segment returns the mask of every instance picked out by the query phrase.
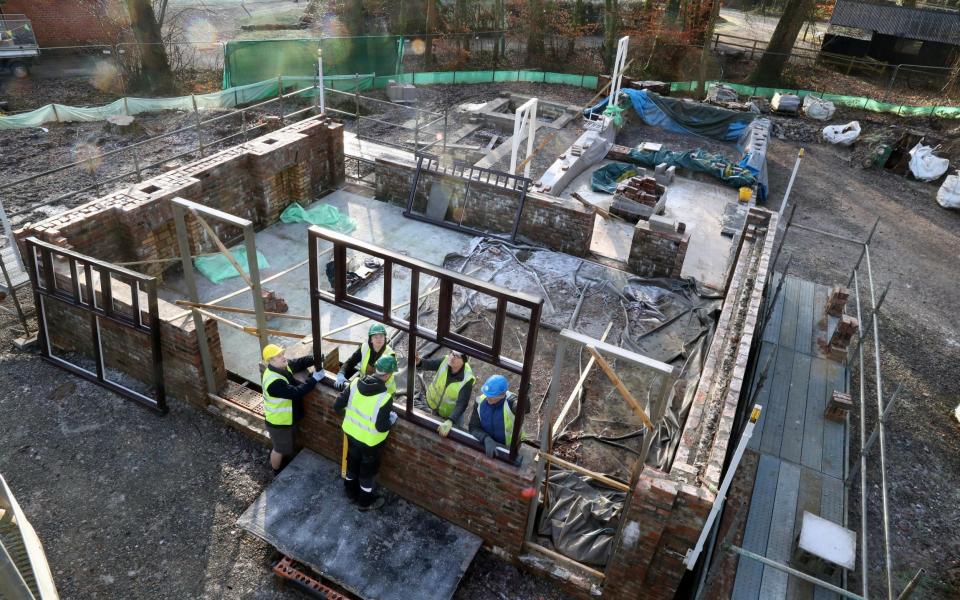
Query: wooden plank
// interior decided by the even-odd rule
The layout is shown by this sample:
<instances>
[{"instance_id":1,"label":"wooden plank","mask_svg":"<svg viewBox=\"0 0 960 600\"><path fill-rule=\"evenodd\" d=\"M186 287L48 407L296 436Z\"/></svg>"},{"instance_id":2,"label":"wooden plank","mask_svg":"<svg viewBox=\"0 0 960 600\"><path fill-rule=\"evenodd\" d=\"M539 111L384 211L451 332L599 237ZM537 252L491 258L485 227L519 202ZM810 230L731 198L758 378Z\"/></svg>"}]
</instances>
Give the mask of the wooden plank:
<instances>
[{"instance_id":1,"label":"wooden plank","mask_svg":"<svg viewBox=\"0 0 960 600\"><path fill-rule=\"evenodd\" d=\"M843 521L843 507L844 487L841 479L824 475L822 479L821 498L821 509L820 516L842 525ZM830 600L839 599L838 595L818 587L814 592L814 600ZM841 581L839 573L826 580L839 586Z\"/></svg>"},{"instance_id":2,"label":"wooden plank","mask_svg":"<svg viewBox=\"0 0 960 600\"><path fill-rule=\"evenodd\" d=\"M803 435L803 442L801 464L820 471L822 466L824 419L823 415L826 405L826 359L814 358L811 367L807 398L806 414Z\"/></svg>"},{"instance_id":3,"label":"wooden plank","mask_svg":"<svg viewBox=\"0 0 960 600\"><path fill-rule=\"evenodd\" d=\"M753 434L748 444L749 448L757 450L760 444L765 419L766 408L769 403L776 366L777 345L763 341L759 352L757 366L751 387L751 395L755 391L761 371L771 357L764 385L754 399L754 404L759 404L764 408L755 426Z\"/></svg>"},{"instance_id":4,"label":"wooden plank","mask_svg":"<svg viewBox=\"0 0 960 600\"><path fill-rule=\"evenodd\" d=\"M626 387L606 360L591 344L585 347L613 384L621 395L628 403L634 411L640 418L648 430L653 430L653 425L643 408Z\"/></svg>"},{"instance_id":5,"label":"wooden plank","mask_svg":"<svg viewBox=\"0 0 960 600\"><path fill-rule=\"evenodd\" d=\"M626 492L630 492L631 488L625 483L610 478L600 473L595 472L547 453L542 452L537 455L546 461L561 467L580 473L616 490Z\"/></svg>"},{"instance_id":6,"label":"wooden plank","mask_svg":"<svg viewBox=\"0 0 960 600\"><path fill-rule=\"evenodd\" d=\"M783 313L781 322L779 343L783 346L793 349L796 349L797 324L799 313L800 279L788 275L781 294L784 294L784 302Z\"/></svg>"},{"instance_id":7,"label":"wooden plank","mask_svg":"<svg viewBox=\"0 0 960 600\"><path fill-rule=\"evenodd\" d=\"M785 564L790 562L792 550L794 524L800 481L800 467L792 463L781 461L768 541L765 557ZM764 599L771 598L785 598L787 591L789 574L771 567L765 567L763 574L759 597Z\"/></svg>"},{"instance_id":8,"label":"wooden plank","mask_svg":"<svg viewBox=\"0 0 960 600\"><path fill-rule=\"evenodd\" d=\"M760 457L742 544L743 548L759 554L765 554L769 534L779 473L780 461L774 457L762 454ZM731 596L732 600L758 600L764 566L753 560L739 559L734 588Z\"/></svg>"},{"instance_id":9,"label":"wooden plank","mask_svg":"<svg viewBox=\"0 0 960 600\"><path fill-rule=\"evenodd\" d=\"M763 340L775 343L779 341L779 332L781 324L783 311L783 295L785 290L781 289L771 310L770 318L763 332ZM771 289L770 294L775 293L778 284L782 276L780 273L775 272L771 278Z\"/></svg>"},{"instance_id":10,"label":"wooden plank","mask_svg":"<svg viewBox=\"0 0 960 600\"><path fill-rule=\"evenodd\" d=\"M845 423L824 419L823 442L823 451L821 468L822 472L835 477L842 478L844 473L844 451L847 432ZM845 369L843 365L828 361L824 361L826 369L826 385L824 393L824 407L834 390L844 391L845 387Z\"/></svg>"},{"instance_id":11,"label":"wooden plank","mask_svg":"<svg viewBox=\"0 0 960 600\"><path fill-rule=\"evenodd\" d=\"M809 351L813 356L820 356L823 354L817 340L821 338L826 338L826 333L825 329L826 323L826 318L825 311L827 298L829 294L829 290L828 286L816 285L814 295L814 328Z\"/></svg>"},{"instance_id":12,"label":"wooden plank","mask_svg":"<svg viewBox=\"0 0 960 600\"><path fill-rule=\"evenodd\" d=\"M798 351L795 355L795 359L790 382L784 421L784 425L779 456L794 463L800 464L805 431L806 414L808 405L808 385L811 372L811 356Z\"/></svg>"},{"instance_id":13,"label":"wooden plank","mask_svg":"<svg viewBox=\"0 0 960 600\"><path fill-rule=\"evenodd\" d=\"M767 413L760 445L760 451L779 457L781 445L790 383L796 353L790 347L780 346L778 350L777 362L768 405L763 412Z\"/></svg>"},{"instance_id":14,"label":"wooden plank","mask_svg":"<svg viewBox=\"0 0 960 600\"><path fill-rule=\"evenodd\" d=\"M795 348L801 352L808 353L812 344L814 326L814 308L815 286L813 282L806 280L801 280L800 285L796 347Z\"/></svg>"},{"instance_id":15,"label":"wooden plank","mask_svg":"<svg viewBox=\"0 0 960 600\"><path fill-rule=\"evenodd\" d=\"M800 481L792 540L796 540L799 534L802 521L802 516L805 511L816 515L820 515L821 500L822 474L802 466L800 477ZM786 598L790 600L808 599L812 597L814 585L796 577L791 577L789 581Z\"/></svg>"}]
</instances>

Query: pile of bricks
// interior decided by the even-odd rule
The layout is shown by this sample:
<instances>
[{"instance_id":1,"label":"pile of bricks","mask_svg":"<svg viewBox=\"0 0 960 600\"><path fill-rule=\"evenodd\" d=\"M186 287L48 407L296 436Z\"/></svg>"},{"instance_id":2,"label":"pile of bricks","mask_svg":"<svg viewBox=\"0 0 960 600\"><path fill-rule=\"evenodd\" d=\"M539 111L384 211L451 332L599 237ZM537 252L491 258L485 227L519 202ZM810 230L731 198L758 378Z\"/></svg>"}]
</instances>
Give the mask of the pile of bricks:
<instances>
[{"instance_id":1,"label":"pile of bricks","mask_svg":"<svg viewBox=\"0 0 960 600\"><path fill-rule=\"evenodd\" d=\"M849 298L850 292L848 288L841 286L834 286L830 292L825 309L827 315L835 317L841 317L844 313L846 304Z\"/></svg>"},{"instance_id":2,"label":"pile of bricks","mask_svg":"<svg viewBox=\"0 0 960 600\"><path fill-rule=\"evenodd\" d=\"M842 315L837 322L829 341L827 351L831 359L836 360L844 360L851 341L858 332L859 328L859 321L855 317L848 315Z\"/></svg>"},{"instance_id":3,"label":"pile of bricks","mask_svg":"<svg viewBox=\"0 0 960 600\"><path fill-rule=\"evenodd\" d=\"M658 185L654 177L642 175L632 178L622 183L617 190L617 195L651 208L654 207L662 196L665 190L664 186Z\"/></svg>"}]
</instances>

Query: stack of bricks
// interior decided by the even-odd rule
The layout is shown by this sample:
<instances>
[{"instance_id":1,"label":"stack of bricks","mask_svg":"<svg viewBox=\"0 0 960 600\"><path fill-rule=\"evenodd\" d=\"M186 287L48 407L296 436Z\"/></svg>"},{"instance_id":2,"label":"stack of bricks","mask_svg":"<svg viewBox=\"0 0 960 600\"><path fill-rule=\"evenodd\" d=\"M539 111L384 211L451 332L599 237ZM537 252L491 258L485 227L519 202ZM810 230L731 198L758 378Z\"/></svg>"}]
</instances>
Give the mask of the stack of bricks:
<instances>
[{"instance_id":1,"label":"stack of bricks","mask_svg":"<svg viewBox=\"0 0 960 600\"><path fill-rule=\"evenodd\" d=\"M655 178L648 176L636 176L622 183L617 190L617 195L651 208L655 206L665 190L663 186L657 184Z\"/></svg>"},{"instance_id":2,"label":"stack of bricks","mask_svg":"<svg viewBox=\"0 0 960 600\"><path fill-rule=\"evenodd\" d=\"M825 310L827 315L835 317L841 317L844 313L846 304L849 298L850 292L848 288L841 286L836 286L831 289L826 305Z\"/></svg>"},{"instance_id":3,"label":"stack of bricks","mask_svg":"<svg viewBox=\"0 0 960 600\"><path fill-rule=\"evenodd\" d=\"M654 216L648 221L640 220L636 225L628 259L628 265L631 271L643 277L660 277L679 278L689 243L690 235L682 224L666 226Z\"/></svg>"},{"instance_id":4,"label":"stack of bricks","mask_svg":"<svg viewBox=\"0 0 960 600\"><path fill-rule=\"evenodd\" d=\"M832 360L844 360L851 341L858 332L859 328L859 322L855 317L848 315L842 315L838 321L829 341L828 348L828 354Z\"/></svg>"},{"instance_id":5,"label":"stack of bricks","mask_svg":"<svg viewBox=\"0 0 960 600\"><path fill-rule=\"evenodd\" d=\"M824 415L825 418L837 422L843 422L846 418L853 406L850 394L834 390L828 402Z\"/></svg>"}]
</instances>

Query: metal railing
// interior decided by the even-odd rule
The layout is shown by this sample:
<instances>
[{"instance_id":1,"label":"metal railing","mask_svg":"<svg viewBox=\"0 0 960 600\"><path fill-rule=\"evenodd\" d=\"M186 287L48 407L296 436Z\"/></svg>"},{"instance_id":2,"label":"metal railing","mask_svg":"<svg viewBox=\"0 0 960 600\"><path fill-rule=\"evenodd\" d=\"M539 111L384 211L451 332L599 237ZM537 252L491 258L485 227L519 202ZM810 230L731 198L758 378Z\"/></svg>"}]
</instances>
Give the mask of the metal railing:
<instances>
[{"instance_id":1,"label":"metal railing","mask_svg":"<svg viewBox=\"0 0 960 600\"><path fill-rule=\"evenodd\" d=\"M509 451L498 448L497 458L513 463L517 461L524 417L529 409L528 393L536 348L543 299L513 291L426 263L347 236L313 226L308 233L313 353L315 357L323 357L320 306L321 301L369 318L406 333L408 337L406 406L401 410L402 417L434 432L441 422L414 409L415 376L414 358L417 354L417 340L425 340L487 363L497 368L519 376L515 421ZM488 344L473 339L452 330L453 296L455 285L496 299L496 307L492 341ZM346 274L348 270L347 250L378 258L383 262L383 286L382 305L350 295L347 289ZM530 311L522 363L501 355L508 304ZM420 290L421 278L430 276L439 280L439 287L436 330L421 324L419 317L420 300L426 295ZM394 315L392 282L394 266L406 269L410 272L409 316L404 320ZM321 241L333 243L334 276L332 292L320 289L321 267L319 245ZM484 445L468 433L455 428L449 434L450 438L481 451Z\"/></svg>"}]
</instances>

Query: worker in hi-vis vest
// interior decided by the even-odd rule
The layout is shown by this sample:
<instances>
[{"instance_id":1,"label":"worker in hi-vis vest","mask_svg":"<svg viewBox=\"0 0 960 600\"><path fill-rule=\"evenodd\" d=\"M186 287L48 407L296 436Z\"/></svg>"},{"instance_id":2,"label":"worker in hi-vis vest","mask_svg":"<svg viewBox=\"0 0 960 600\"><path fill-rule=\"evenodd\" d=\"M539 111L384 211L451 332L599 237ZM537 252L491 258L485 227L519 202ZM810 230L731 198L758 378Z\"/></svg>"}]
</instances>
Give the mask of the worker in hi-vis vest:
<instances>
[{"instance_id":1,"label":"worker in hi-vis vest","mask_svg":"<svg viewBox=\"0 0 960 600\"><path fill-rule=\"evenodd\" d=\"M374 367L378 359L382 356L396 356L394 351L386 342L386 329L382 324L376 323L368 329L368 340L362 344L347 360L341 367L336 379L336 386L339 391L347 387L347 381L359 373L360 378L374 373ZM396 394L396 382L392 374L386 385L391 392Z\"/></svg>"},{"instance_id":2,"label":"worker in hi-vis vest","mask_svg":"<svg viewBox=\"0 0 960 600\"><path fill-rule=\"evenodd\" d=\"M453 426L462 427L462 417L467 408L472 392L475 379L472 368L467 362L468 357L459 351L451 350L447 356L441 359L423 359L417 354L416 363L418 368L436 373L432 381L426 390L425 401L431 412L442 420L437 432L445 438Z\"/></svg>"},{"instance_id":3,"label":"worker in hi-vis vest","mask_svg":"<svg viewBox=\"0 0 960 600\"><path fill-rule=\"evenodd\" d=\"M297 422L303 415L302 398L312 390L324 374L322 369L313 373L304 383L297 383L292 373L306 370L314 364L314 357L310 356L289 360L285 357L283 348L274 344L267 344L262 351L262 357L266 365L263 371L261 380L264 416L272 445L270 456L270 463L275 475L280 472L292 457L294 449L294 436Z\"/></svg>"},{"instance_id":4,"label":"worker in hi-vis vest","mask_svg":"<svg viewBox=\"0 0 960 600\"><path fill-rule=\"evenodd\" d=\"M488 378L481 388L481 392L476 401L476 410L472 413L469 428L469 433L484 444L485 454L489 457L494 457L498 445L509 447L513 440L513 432L515 421L517 397L514 393L508 391L509 383L506 377L499 375L493 375Z\"/></svg>"},{"instance_id":5,"label":"worker in hi-vis vest","mask_svg":"<svg viewBox=\"0 0 960 600\"><path fill-rule=\"evenodd\" d=\"M374 493L375 479L379 469L382 449L390 429L397 420L397 414L391 410L393 393L388 390L386 383L398 369L395 356L382 356L376 361L374 374L353 379L347 388L340 393L334 405L334 411L343 416L342 430L346 436L347 450L344 484L347 497L357 503L362 511L380 508L384 503L383 497Z\"/></svg>"}]
</instances>

